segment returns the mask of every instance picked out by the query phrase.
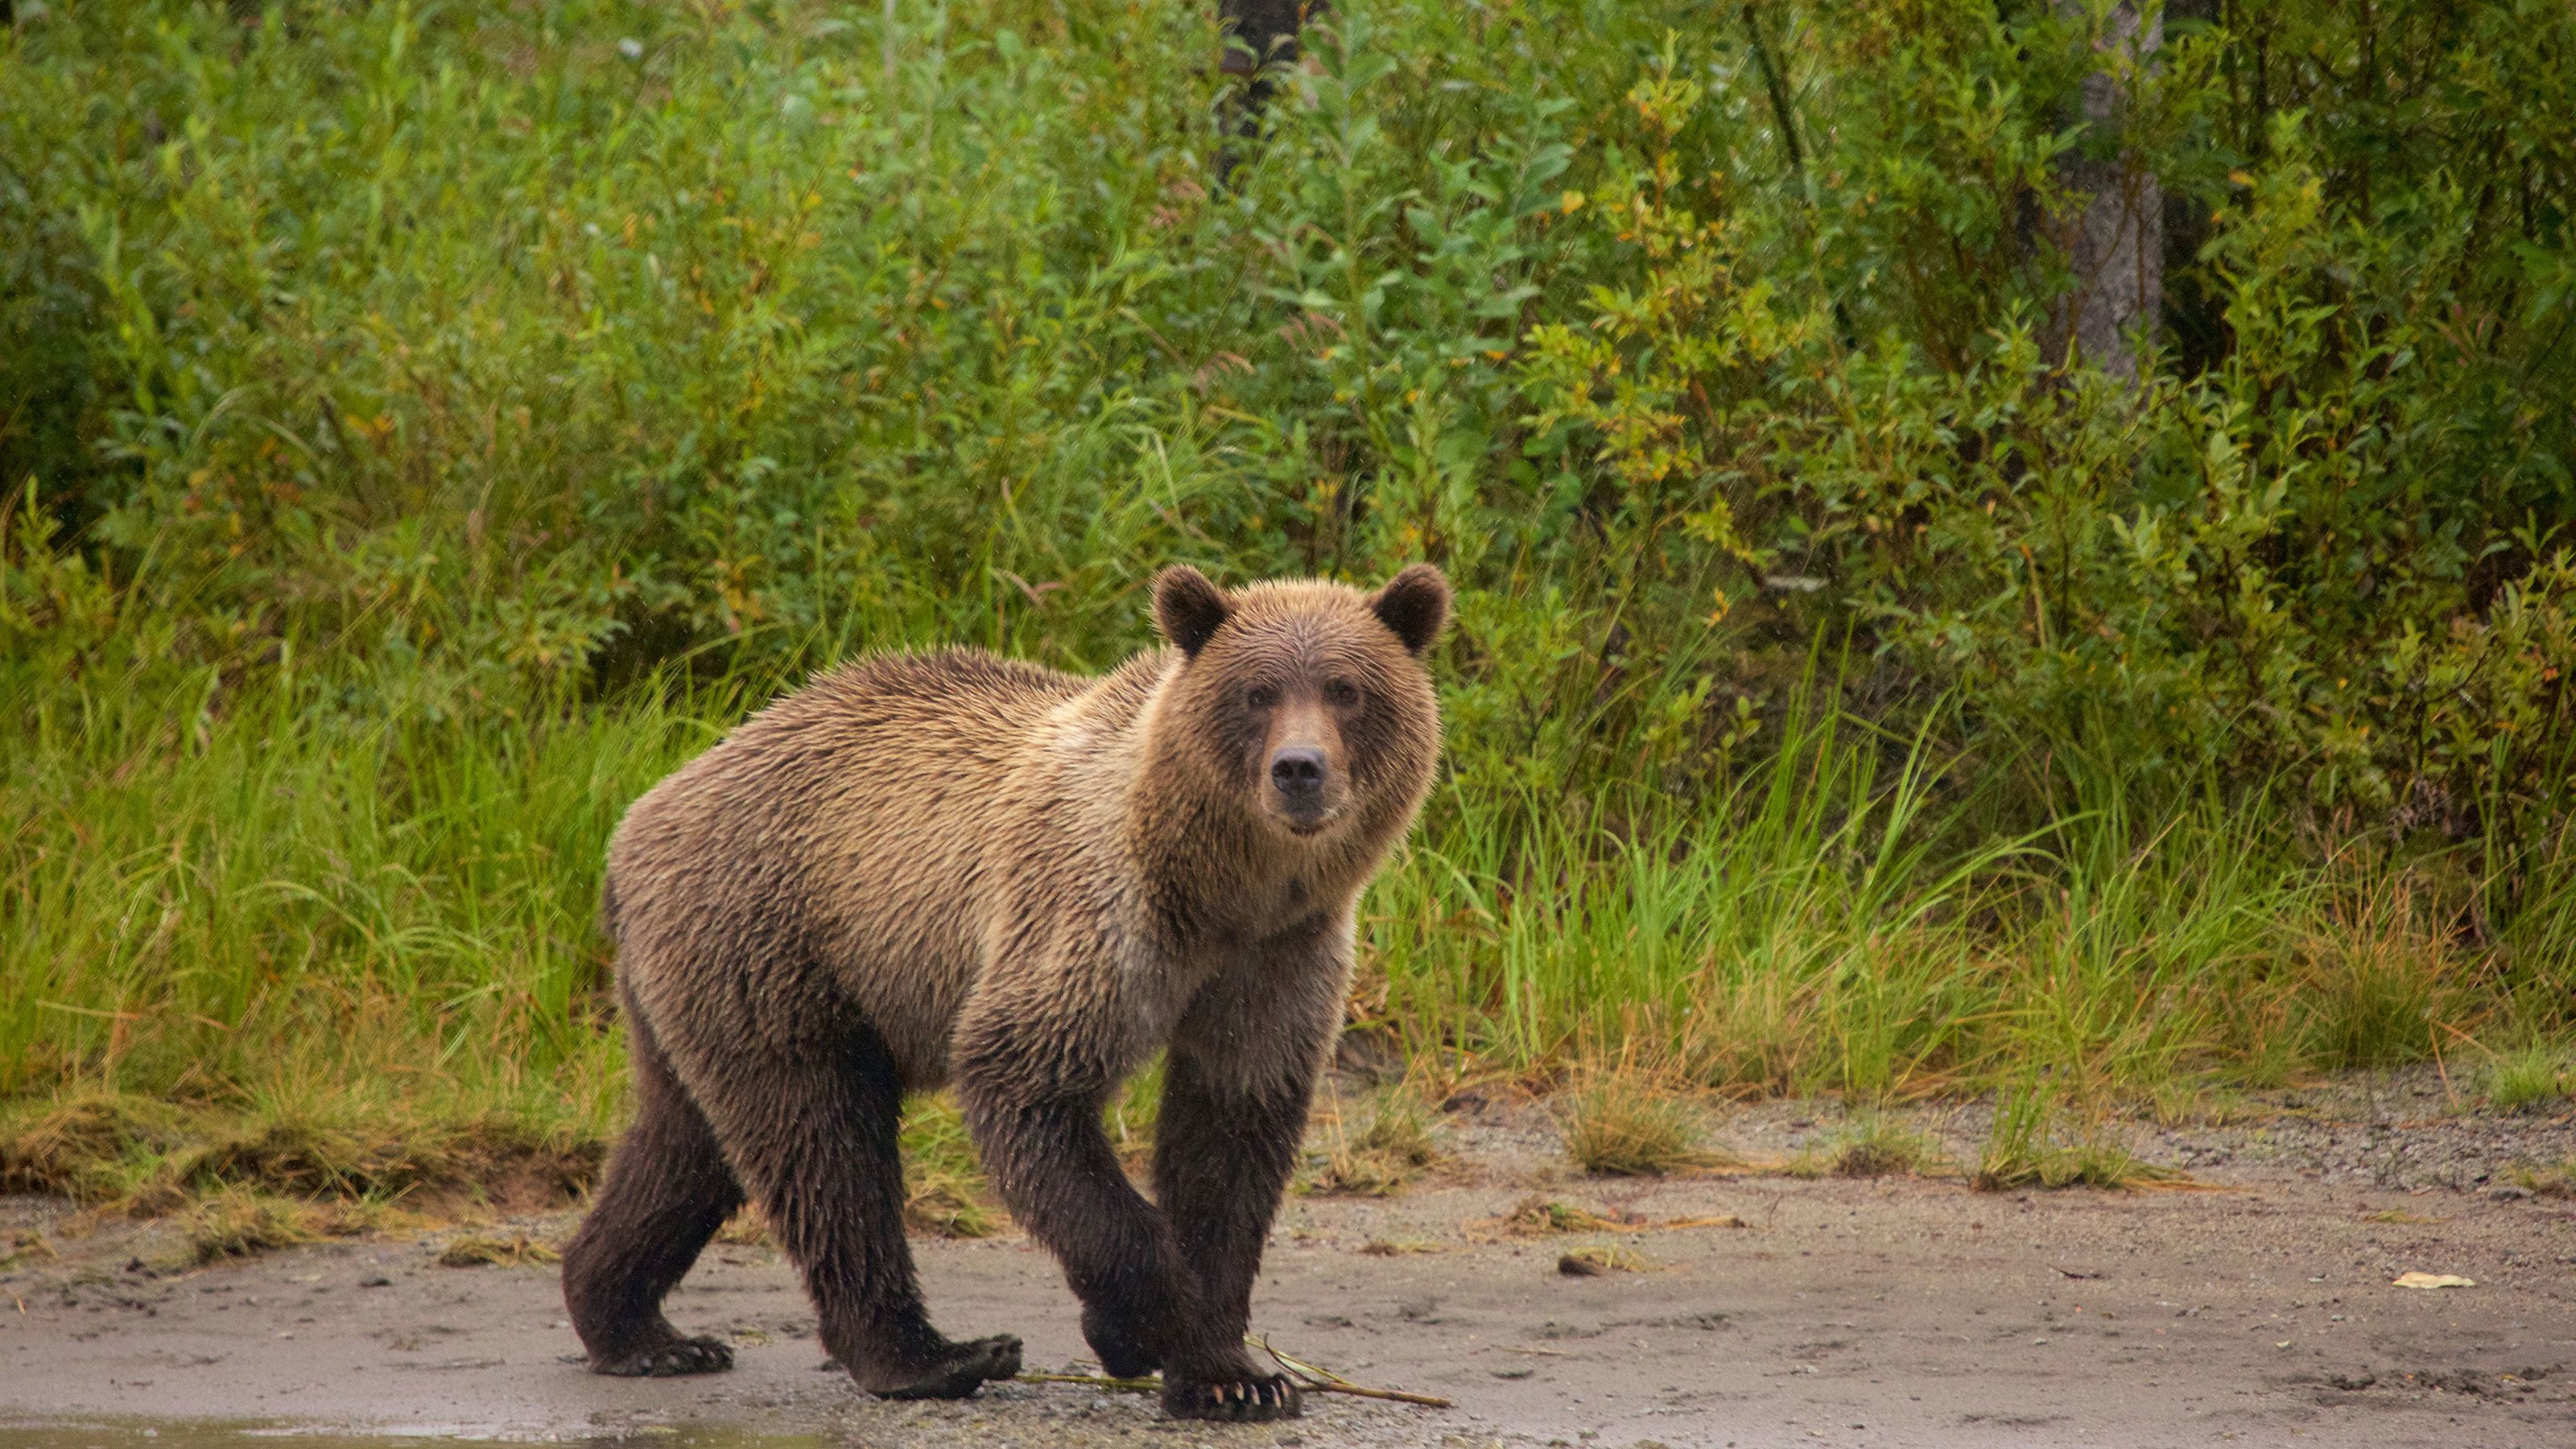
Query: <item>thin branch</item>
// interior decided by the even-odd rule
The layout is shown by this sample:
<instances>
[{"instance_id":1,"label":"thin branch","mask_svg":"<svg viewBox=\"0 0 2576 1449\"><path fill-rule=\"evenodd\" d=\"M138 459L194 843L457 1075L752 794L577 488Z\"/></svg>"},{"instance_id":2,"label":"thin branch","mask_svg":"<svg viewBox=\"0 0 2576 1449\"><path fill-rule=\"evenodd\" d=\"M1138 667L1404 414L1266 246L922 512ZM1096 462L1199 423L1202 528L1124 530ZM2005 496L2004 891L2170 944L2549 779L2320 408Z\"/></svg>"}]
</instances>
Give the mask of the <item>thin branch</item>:
<instances>
[{"instance_id":1,"label":"thin branch","mask_svg":"<svg viewBox=\"0 0 2576 1449\"><path fill-rule=\"evenodd\" d=\"M1162 1386L1159 1378L1124 1378L1099 1375L1023 1372L1015 1376L1015 1381L1033 1383L1057 1383L1078 1385L1109 1391L1148 1393L1159 1392Z\"/></svg>"},{"instance_id":2,"label":"thin branch","mask_svg":"<svg viewBox=\"0 0 2576 1449\"><path fill-rule=\"evenodd\" d=\"M1246 1334L1246 1342L1267 1353L1302 1381L1303 1386L1311 1390L1446 1408L1452 1406L1452 1401L1441 1397L1404 1391L1374 1388L1356 1384L1334 1372L1303 1361L1282 1352L1258 1335Z\"/></svg>"},{"instance_id":3,"label":"thin branch","mask_svg":"<svg viewBox=\"0 0 2576 1449\"><path fill-rule=\"evenodd\" d=\"M1334 1372L1279 1351L1260 1336L1247 1334L1244 1341L1268 1354L1299 1381L1303 1390L1442 1408L1453 1407L1452 1401L1442 1397L1357 1384ZM1019 1382L1068 1384L1115 1392L1158 1393L1163 1387L1162 1379L1149 1377L1124 1378L1101 1375L1024 1372L1015 1376Z\"/></svg>"}]
</instances>

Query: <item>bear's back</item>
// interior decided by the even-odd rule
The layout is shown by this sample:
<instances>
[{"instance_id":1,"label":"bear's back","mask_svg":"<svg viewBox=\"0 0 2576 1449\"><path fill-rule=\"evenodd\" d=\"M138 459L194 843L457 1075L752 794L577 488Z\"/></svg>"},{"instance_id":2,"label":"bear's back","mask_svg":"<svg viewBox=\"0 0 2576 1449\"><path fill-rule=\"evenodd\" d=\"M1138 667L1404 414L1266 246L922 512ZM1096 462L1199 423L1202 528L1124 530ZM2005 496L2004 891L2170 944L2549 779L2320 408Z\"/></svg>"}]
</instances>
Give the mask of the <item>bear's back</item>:
<instances>
[{"instance_id":1,"label":"bear's back","mask_svg":"<svg viewBox=\"0 0 2576 1449\"><path fill-rule=\"evenodd\" d=\"M609 892L621 974L647 999L705 990L708 972L737 982L779 1019L818 1023L837 1014L821 988L833 982L888 1040L911 1082L927 1085L944 1072L946 1024L973 978L982 927L977 914L998 872L996 858L1025 852L1035 800L1062 787L1054 760L1068 731L1133 715L1155 672L1141 660L1098 680L969 649L871 656L832 668L758 713L637 801L610 844Z\"/></svg>"}]
</instances>

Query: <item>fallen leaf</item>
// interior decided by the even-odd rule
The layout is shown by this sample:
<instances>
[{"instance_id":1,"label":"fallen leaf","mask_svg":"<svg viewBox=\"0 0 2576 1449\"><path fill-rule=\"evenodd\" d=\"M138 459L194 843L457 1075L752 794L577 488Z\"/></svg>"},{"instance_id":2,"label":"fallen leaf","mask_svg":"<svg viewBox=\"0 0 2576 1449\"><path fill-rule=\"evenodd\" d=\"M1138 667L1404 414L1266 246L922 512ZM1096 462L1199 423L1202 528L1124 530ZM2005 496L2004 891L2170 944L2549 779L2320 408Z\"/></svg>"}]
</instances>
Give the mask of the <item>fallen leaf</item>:
<instances>
[{"instance_id":1,"label":"fallen leaf","mask_svg":"<svg viewBox=\"0 0 2576 1449\"><path fill-rule=\"evenodd\" d=\"M2474 1279L2456 1275L2440 1275L2410 1270L2392 1280L2394 1286L2419 1289L2432 1289L2476 1286Z\"/></svg>"}]
</instances>

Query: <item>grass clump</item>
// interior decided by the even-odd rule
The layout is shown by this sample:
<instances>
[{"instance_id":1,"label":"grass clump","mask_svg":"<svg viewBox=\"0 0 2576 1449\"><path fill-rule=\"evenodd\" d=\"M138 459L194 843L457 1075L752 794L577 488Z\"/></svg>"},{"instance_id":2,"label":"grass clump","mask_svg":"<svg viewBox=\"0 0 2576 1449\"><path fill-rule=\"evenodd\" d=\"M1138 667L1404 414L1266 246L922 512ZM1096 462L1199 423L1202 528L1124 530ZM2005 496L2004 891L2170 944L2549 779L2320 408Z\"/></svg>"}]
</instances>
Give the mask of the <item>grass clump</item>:
<instances>
[{"instance_id":1,"label":"grass clump","mask_svg":"<svg viewBox=\"0 0 2576 1449\"><path fill-rule=\"evenodd\" d=\"M1999 1101L1990 1133L1969 1183L1977 1191L2000 1191L2031 1187L2051 1189L2083 1187L2118 1189L2182 1181L2182 1173L2138 1159L2099 1122L2078 1126L2070 1124L2054 1094L2043 1085L2025 1085Z\"/></svg>"},{"instance_id":2,"label":"grass clump","mask_svg":"<svg viewBox=\"0 0 2576 1449\"><path fill-rule=\"evenodd\" d=\"M2576 1156L2551 1163L2531 1163L2518 1165L2508 1170L2507 1180L2541 1197L2556 1198L2576 1198Z\"/></svg>"},{"instance_id":3,"label":"grass clump","mask_svg":"<svg viewBox=\"0 0 2576 1449\"><path fill-rule=\"evenodd\" d=\"M1122 1085L1109 1101L1103 1112L1103 1127L1115 1153L1131 1176L1139 1178L1150 1173L1165 1076L1165 1061L1159 1053L1144 1068Z\"/></svg>"},{"instance_id":4,"label":"grass clump","mask_svg":"<svg viewBox=\"0 0 2576 1449\"><path fill-rule=\"evenodd\" d=\"M2160 1127L2225 1126L2250 1121L2262 1115L2258 1106L2243 1093L2189 1076L2177 1076L2150 1082L2146 1094L2147 1113Z\"/></svg>"},{"instance_id":5,"label":"grass clump","mask_svg":"<svg viewBox=\"0 0 2576 1449\"><path fill-rule=\"evenodd\" d=\"M11 1190L60 1194L88 1206L144 1213L173 1210L199 1198L244 1191L268 1199L403 1200L421 1208L495 1204L524 1209L558 1206L576 1199L594 1181L605 1155L602 1140L565 1127L495 1116L463 1120L415 1119L398 1107L371 1110L327 1103L241 1109L162 1102L125 1093L86 1093L55 1101L22 1101L0 1116L0 1184Z\"/></svg>"},{"instance_id":6,"label":"grass clump","mask_svg":"<svg viewBox=\"0 0 2576 1449\"><path fill-rule=\"evenodd\" d=\"M192 1188L239 1183L286 1194L394 1199L470 1198L479 1204L526 1208L552 1206L575 1200L595 1182L605 1158L603 1141L507 1118L417 1123L259 1115L174 1159L173 1177Z\"/></svg>"},{"instance_id":7,"label":"grass clump","mask_svg":"<svg viewBox=\"0 0 2576 1449\"><path fill-rule=\"evenodd\" d=\"M946 1095L917 1098L907 1106L900 1135L906 1174L905 1224L914 1232L943 1237L969 1239L988 1237L998 1231L1004 1217L992 1204L990 1188L959 1109Z\"/></svg>"},{"instance_id":8,"label":"grass clump","mask_svg":"<svg viewBox=\"0 0 2576 1449\"><path fill-rule=\"evenodd\" d=\"M1549 1236L1572 1233L1665 1231L1704 1228L1744 1228L1749 1225L1739 1216L1728 1214L1657 1220L1635 1211L1613 1207L1598 1211L1532 1194L1521 1197L1499 1217L1468 1225L1477 1232L1488 1236L1519 1237Z\"/></svg>"},{"instance_id":9,"label":"grass clump","mask_svg":"<svg viewBox=\"0 0 2576 1449\"><path fill-rule=\"evenodd\" d=\"M51 1243L40 1231L20 1230L0 1240L0 1271L23 1263L53 1261L60 1256Z\"/></svg>"},{"instance_id":10,"label":"grass clump","mask_svg":"<svg viewBox=\"0 0 2576 1449\"><path fill-rule=\"evenodd\" d=\"M1658 1176L1725 1163L1727 1155L1708 1149L1698 1116L1685 1101L1643 1074L1624 1070L1601 1073L1574 1090L1562 1120L1567 1158L1588 1173L1611 1176Z\"/></svg>"},{"instance_id":11,"label":"grass clump","mask_svg":"<svg viewBox=\"0 0 2576 1449\"><path fill-rule=\"evenodd\" d=\"M1601 1276L1609 1274L1650 1271L1655 1265L1650 1259L1632 1250L1614 1245L1594 1245L1571 1250L1561 1255L1557 1265L1558 1272L1565 1276Z\"/></svg>"},{"instance_id":12,"label":"grass clump","mask_svg":"<svg viewBox=\"0 0 2576 1449\"><path fill-rule=\"evenodd\" d=\"M1297 1184L1301 1191L1317 1195L1382 1196L1396 1192L1442 1160L1443 1155L1421 1102L1409 1095L1393 1090L1378 1094L1359 1128L1351 1130L1337 1111L1330 1113L1321 1128L1322 1146L1311 1154Z\"/></svg>"},{"instance_id":13,"label":"grass clump","mask_svg":"<svg viewBox=\"0 0 2576 1449\"><path fill-rule=\"evenodd\" d=\"M84 1093L57 1101L23 1100L0 1112L0 1189L14 1192L58 1194L90 1206L134 1196L142 1184L164 1174L170 1159L206 1137L195 1113L171 1104L128 1094Z\"/></svg>"},{"instance_id":14,"label":"grass clump","mask_svg":"<svg viewBox=\"0 0 2576 1449\"><path fill-rule=\"evenodd\" d=\"M1370 1239L1355 1251L1361 1256L1390 1257L1424 1254L1437 1254L1449 1251L1448 1245L1437 1241L1415 1237Z\"/></svg>"},{"instance_id":15,"label":"grass clump","mask_svg":"<svg viewBox=\"0 0 2576 1449\"><path fill-rule=\"evenodd\" d=\"M1870 1178L1895 1175L1922 1176L1941 1170L1947 1163L1938 1143L1930 1136L1870 1112L1855 1119L1817 1156L1816 1173L1847 1178Z\"/></svg>"},{"instance_id":16,"label":"grass clump","mask_svg":"<svg viewBox=\"0 0 2576 1449\"><path fill-rule=\"evenodd\" d=\"M719 1244L750 1247L771 1247L775 1245L768 1232L765 1222L756 1207L746 1205L719 1229L713 1240Z\"/></svg>"},{"instance_id":17,"label":"grass clump","mask_svg":"<svg viewBox=\"0 0 2576 1449\"><path fill-rule=\"evenodd\" d=\"M336 1238L362 1236L405 1224L411 1220L380 1203L303 1200L234 1185L193 1197L176 1218L189 1264L198 1265Z\"/></svg>"},{"instance_id":18,"label":"grass clump","mask_svg":"<svg viewBox=\"0 0 2576 1449\"><path fill-rule=\"evenodd\" d=\"M510 1267L555 1264L561 1260L558 1247L520 1233L506 1237L473 1235L461 1236L450 1241L435 1259L440 1266L455 1268L486 1266Z\"/></svg>"},{"instance_id":19,"label":"grass clump","mask_svg":"<svg viewBox=\"0 0 2576 1449\"><path fill-rule=\"evenodd\" d=\"M1531 1193L1519 1199L1490 1225L1503 1233L1516 1236L1539 1236L1583 1232L1624 1230L1640 1225L1622 1217L1614 1217Z\"/></svg>"},{"instance_id":20,"label":"grass clump","mask_svg":"<svg viewBox=\"0 0 2576 1449\"><path fill-rule=\"evenodd\" d=\"M2514 1112L2552 1109L2576 1094L2576 1057L2557 1044L2531 1044L2498 1053L2483 1071L2483 1092L2489 1106L2497 1111Z\"/></svg>"}]
</instances>

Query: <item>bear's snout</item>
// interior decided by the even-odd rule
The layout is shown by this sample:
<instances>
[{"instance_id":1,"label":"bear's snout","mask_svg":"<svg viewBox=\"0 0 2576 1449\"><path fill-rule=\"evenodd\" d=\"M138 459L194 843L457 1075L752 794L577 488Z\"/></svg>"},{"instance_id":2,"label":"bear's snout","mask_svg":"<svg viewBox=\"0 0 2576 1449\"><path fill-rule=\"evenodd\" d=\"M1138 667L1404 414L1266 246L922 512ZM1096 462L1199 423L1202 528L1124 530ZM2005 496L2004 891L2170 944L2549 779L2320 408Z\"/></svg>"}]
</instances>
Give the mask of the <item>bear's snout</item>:
<instances>
[{"instance_id":1,"label":"bear's snout","mask_svg":"<svg viewBox=\"0 0 2576 1449\"><path fill-rule=\"evenodd\" d=\"M1322 749L1306 746L1292 746L1275 750L1270 761L1270 778L1275 789L1290 802L1310 800L1320 805L1327 778L1327 760Z\"/></svg>"},{"instance_id":2,"label":"bear's snout","mask_svg":"<svg viewBox=\"0 0 2576 1449\"><path fill-rule=\"evenodd\" d=\"M1330 827L1346 803L1351 782L1336 768L1331 739L1311 727L1312 721L1291 720L1275 734L1267 756L1263 811L1290 832L1303 837Z\"/></svg>"}]
</instances>

